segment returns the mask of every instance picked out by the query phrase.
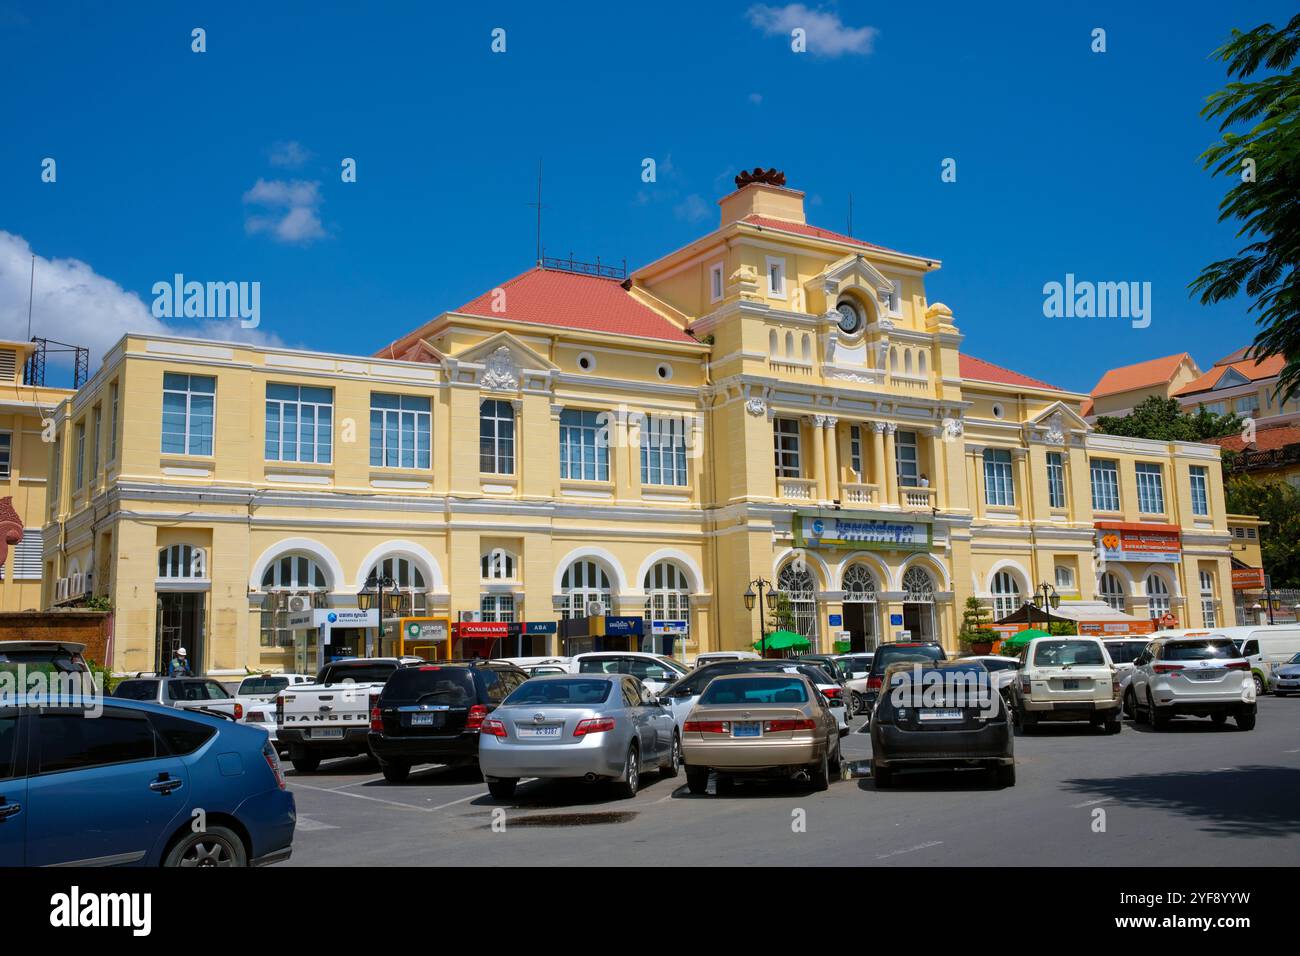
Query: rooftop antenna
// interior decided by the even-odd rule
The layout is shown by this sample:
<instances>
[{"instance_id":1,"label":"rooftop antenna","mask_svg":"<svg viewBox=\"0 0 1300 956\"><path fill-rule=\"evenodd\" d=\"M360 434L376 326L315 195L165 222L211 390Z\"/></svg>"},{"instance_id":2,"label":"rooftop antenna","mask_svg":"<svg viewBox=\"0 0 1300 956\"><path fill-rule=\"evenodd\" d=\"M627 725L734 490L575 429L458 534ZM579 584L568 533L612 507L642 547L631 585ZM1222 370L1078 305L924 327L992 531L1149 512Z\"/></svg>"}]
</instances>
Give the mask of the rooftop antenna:
<instances>
[{"instance_id":1,"label":"rooftop antenna","mask_svg":"<svg viewBox=\"0 0 1300 956\"><path fill-rule=\"evenodd\" d=\"M27 333L28 340L31 340L32 322L32 308L34 288L34 278L35 256L34 253L31 258L31 273L29 285L29 309Z\"/></svg>"},{"instance_id":2,"label":"rooftop antenna","mask_svg":"<svg viewBox=\"0 0 1300 956\"><path fill-rule=\"evenodd\" d=\"M542 162L539 158L537 189L537 200L533 203L526 203L525 205L536 207L536 264L540 269L543 260L541 240L542 218Z\"/></svg>"}]
</instances>

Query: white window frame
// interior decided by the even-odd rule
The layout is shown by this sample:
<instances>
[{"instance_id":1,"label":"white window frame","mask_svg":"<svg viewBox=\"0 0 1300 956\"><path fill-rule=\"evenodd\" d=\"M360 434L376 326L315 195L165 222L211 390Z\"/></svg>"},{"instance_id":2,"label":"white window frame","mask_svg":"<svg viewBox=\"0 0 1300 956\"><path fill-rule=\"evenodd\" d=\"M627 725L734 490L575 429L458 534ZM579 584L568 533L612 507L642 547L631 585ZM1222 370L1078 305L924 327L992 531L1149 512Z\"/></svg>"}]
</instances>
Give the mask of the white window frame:
<instances>
[{"instance_id":1,"label":"white window frame","mask_svg":"<svg viewBox=\"0 0 1300 956\"><path fill-rule=\"evenodd\" d=\"M108 453L108 462L114 461L117 456L117 445L119 402L119 383L115 380L110 386L110 427Z\"/></svg>"},{"instance_id":2,"label":"white window frame","mask_svg":"<svg viewBox=\"0 0 1300 956\"><path fill-rule=\"evenodd\" d=\"M12 432L5 430L0 432L0 479L7 479L11 477L12 455Z\"/></svg>"},{"instance_id":3,"label":"white window frame","mask_svg":"<svg viewBox=\"0 0 1300 956\"><path fill-rule=\"evenodd\" d=\"M21 541L14 546L13 575L14 580L38 580L42 579L43 557L43 532L39 529L23 529Z\"/></svg>"},{"instance_id":4,"label":"white window frame","mask_svg":"<svg viewBox=\"0 0 1300 956\"><path fill-rule=\"evenodd\" d=\"M166 395L171 394L185 396L183 436L183 447L179 452L161 446L161 453L165 455L212 457L215 450L216 376L197 375L181 372L164 372L163 383L163 429L160 436L160 447L169 434L165 431L166 405ZM205 449L202 436L198 434L195 424L199 415L194 408L196 396L208 398L211 402L210 427ZM168 387L167 382L168 375L185 378L185 388ZM211 392L195 390L195 380L212 383Z\"/></svg>"},{"instance_id":5,"label":"white window frame","mask_svg":"<svg viewBox=\"0 0 1300 956\"><path fill-rule=\"evenodd\" d=\"M1148 616L1156 620L1172 611L1172 592L1165 580L1154 572L1147 576L1144 588L1148 605ZM1153 587L1153 581L1157 586Z\"/></svg>"},{"instance_id":6,"label":"white window frame","mask_svg":"<svg viewBox=\"0 0 1300 956\"><path fill-rule=\"evenodd\" d=\"M1127 592L1124 587L1124 583L1120 577L1112 572L1107 572L1101 576L1098 587L1098 593L1101 599L1111 607L1121 612L1125 612L1127 607ZM1115 590L1106 590L1108 581L1114 584Z\"/></svg>"},{"instance_id":7,"label":"white window frame","mask_svg":"<svg viewBox=\"0 0 1300 956\"><path fill-rule=\"evenodd\" d=\"M1218 627L1217 616L1217 602L1214 577L1210 571L1200 570L1199 575L1201 605L1204 627L1213 628Z\"/></svg>"},{"instance_id":8,"label":"white window frame","mask_svg":"<svg viewBox=\"0 0 1300 956\"><path fill-rule=\"evenodd\" d=\"M855 424L850 426L849 434L850 456L850 467L860 483L863 477L862 456L862 427Z\"/></svg>"},{"instance_id":9,"label":"white window frame","mask_svg":"<svg viewBox=\"0 0 1300 956\"><path fill-rule=\"evenodd\" d=\"M432 400L422 396L372 391L370 395L370 467L428 470L431 466ZM397 408L376 406L376 398L397 399ZM428 403L428 409L403 407L406 400ZM396 448L389 446L390 420L395 424ZM395 455L395 463L389 464L390 454ZM405 425L410 427L409 442ZM410 464L404 463L408 452ZM378 434L378 445L376 445L376 430ZM374 460L377 451L379 460Z\"/></svg>"},{"instance_id":10,"label":"white window frame","mask_svg":"<svg viewBox=\"0 0 1300 956\"><path fill-rule=\"evenodd\" d=\"M264 412L266 407L273 404L278 406L278 432L274 457L267 451L265 440L263 445L265 460L274 462L320 464L332 464L333 429L334 389L328 386L314 386L283 382L267 382L266 386ZM285 457L285 408L295 408L294 429L294 457ZM305 408L312 409L311 457L304 456L302 438L303 418L302 413ZM329 402L302 399L302 389L320 389L329 393ZM276 387L298 389L297 399L271 397L271 389ZM323 425L321 419L323 409L328 411L328 423ZM270 423L264 413L264 427ZM322 442L322 436L326 436L328 440Z\"/></svg>"},{"instance_id":11,"label":"white window frame","mask_svg":"<svg viewBox=\"0 0 1300 956\"><path fill-rule=\"evenodd\" d=\"M1020 609L1023 603L1019 583L1013 574L1005 570L994 573L991 585L994 619L1000 620Z\"/></svg>"},{"instance_id":12,"label":"white window frame","mask_svg":"<svg viewBox=\"0 0 1300 956\"><path fill-rule=\"evenodd\" d=\"M892 288L888 295L887 308L887 312L890 317L902 317L903 313L902 306L903 289L902 280L896 279L890 280Z\"/></svg>"},{"instance_id":13,"label":"white window frame","mask_svg":"<svg viewBox=\"0 0 1300 956\"><path fill-rule=\"evenodd\" d=\"M708 270L710 303L715 303L722 300L725 294L724 263L720 261L709 266Z\"/></svg>"},{"instance_id":14,"label":"white window frame","mask_svg":"<svg viewBox=\"0 0 1300 956\"><path fill-rule=\"evenodd\" d=\"M74 491L79 491L84 487L85 477L86 422L83 418L75 427L76 462L74 472Z\"/></svg>"},{"instance_id":15,"label":"white window frame","mask_svg":"<svg viewBox=\"0 0 1300 956\"><path fill-rule=\"evenodd\" d=\"M1113 459L1091 459L1089 463L1092 510L1107 512L1120 512L1122 505L1120 494L1118 461Z\"/></svg>"},{"instance_id":16,"label":"white window frame","mask_svg":"<svg viewBox=\"0 0 1300 956\"><path fill-rule=\"evenodd\" d=\"M1056 565L1054 569L1055 587L1060 591L1064 591L1073 592L1076 588L1076 579L1074 569L1066 565Z\"/></svg>"},{"instance_id":17,"label":"white window frame","mask_svg":"<svg viewBox=\"0 0 1300 956\"><path fill-rule=\"evenodd\" d=\"M92 480L97 479L100 469L100 460L103 419L103 409L102 404L96 404L92 410L93 433L92 440L92 455L91 470Z\"/></svg>"},{"instance_id":18,"label":"white window frame","mask_svg":"<svg viewBox=\"0 0 1300 956\"><path fill-rule=\"evenodd\" d=\"M494 548L481 554L480 563L481 581L516 581L516 558L512 553L502 548Z\"/></svg>"},{"instance_id":19,"label":"white window frame","mask_svg":"<svg viewBox=\"0 0 1300 956\"><path fill-rule=\"evenodd\" d=\"M1062 452L1048 452L1046 458L1049 498L1049 507L1056 509L1063 509L1067 508L1064 456Z\"/></svg>"},{"instance_id":20,"label":"white window frame","mask_svg":"<svg viewBox=\"0 0 1300 956\"><path fill-rule=\"evenodd\" d=\"M560 476L562 480L575 480L609 482L610 478L610 459L608 437L608 421L610 413L591 409L567 408L561 412L559 434ZM577 416L577 420L566 423L566 417ZM602 443L601 437L603 431L607 440ZM591 452L590 462L587 456L588 448ZM575 460L574 451L578 452Z\"/></svg>"},{"instance_id":21,"label":"white window frame","mask_svg":"<svg viewBox=\"0 0 1300 956\"><path fill-rule=\"evenodd\" d=\"M801 423L797 418L777 417L773 419L774 461L775 471L778 478L801 478Z\"/></svg>"},{"instance_id":22,"label":"white window frame","mask_svg":"<svg viewBox=\"0 0 1300 956\"><path fill-rule=\"evenodd\" d=\"M516 605L514 593L508 592L481 593L480 602L480 617L483 622L514 623L516 619Z\"/></svg>"},{"instance_id":23,"label":"white window frame","mask_svg":"<svg viewBox=\"0 0 1300 956\"><path fill-rule=\"evenodd\" d=\"M784 257L766 256L766 272L769 298L786 299L787 295L786 289L788 282L786 271L786 261ZM777 268L777 277L779 281L779 289L773 281L773 266Z\"/></svg>"},{"instance_id":24,"label":"white window frame","mask_svg":"<svg viewBox=\"0 0 1300 956\"><path fill-rule=\"evenodd\" d=\"M642 418L640 426L640 465L641 481L643 485L684 487L688 485L687 458L686 448L688 423L682 415L647 415Z\"/></svg>"},{"instance_id":25,"label":"white window frame","mask_svg":"<svg viewBox=\"0 0 1300 956\"><path fill-rule=\"evenodd\" d=\"M1192 515L1204 517L1209 515L1208 469L1203 466L1189 466L1189 481Z\"/></svg>"},{"instance_id":26,"label":"white window frame","mask_svg":"<svg viewBox=\"0 0 1300 956\"><path fill-rule=\"evenodd\" d=\"M1165 501L1163 491L1163 469L1160 464L1149 462L1135 462L1135 484L1137 489L1139 513L1150 515L1165 515ZM1147 505L1158 505L1154 509Z\"/></svg>"},{"instance_id":27,"label":"white window frame","mask_svg":"<svg viewBox=\"0 0 1300 956\"><path fill-rule=\"evenodd\" d=\"M990 507L1009 508L1015 507L1014 457L1009 449L987 448L982 451L985 492L985 504Z\"/></svg>"},{"instance_id":28,"label":"white window frame","mask_svg":"<svg viewBox=\"0 0 1300 956\"><path fill-rule=\"evenodd\" d=\"M481 474L504 475L509 476L515 474L517 444L516 421L516 411L512 402L504 399L485 398L480 400L479 415L479 469ZM491 453L485 453L484 443L491 443ZM484 468L485 457L490 459L488 468ZM486 424L491 434L483 434Z\"/></svg>"}]
</instances>

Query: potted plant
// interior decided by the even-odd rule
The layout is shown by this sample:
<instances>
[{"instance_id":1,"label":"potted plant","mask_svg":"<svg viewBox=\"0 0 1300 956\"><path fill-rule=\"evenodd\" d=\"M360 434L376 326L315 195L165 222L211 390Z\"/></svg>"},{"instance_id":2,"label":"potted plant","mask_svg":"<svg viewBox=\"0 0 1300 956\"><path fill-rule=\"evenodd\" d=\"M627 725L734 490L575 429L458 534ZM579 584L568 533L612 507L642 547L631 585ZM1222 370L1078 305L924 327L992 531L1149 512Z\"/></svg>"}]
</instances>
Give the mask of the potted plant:
<instances>
[{"instance_id":1,"label":"potted plant","mask_svg":"<svg viewBox=\"0 0 1300 956\"><path fill-rule=\"evenodd\" d=\"M963 613L961 627L958 636L960 644L969 654L984 655L991 653L996 634L991 628L991 616L989 610L973 595L966 600Z\"/></svg>"}]
</instances>

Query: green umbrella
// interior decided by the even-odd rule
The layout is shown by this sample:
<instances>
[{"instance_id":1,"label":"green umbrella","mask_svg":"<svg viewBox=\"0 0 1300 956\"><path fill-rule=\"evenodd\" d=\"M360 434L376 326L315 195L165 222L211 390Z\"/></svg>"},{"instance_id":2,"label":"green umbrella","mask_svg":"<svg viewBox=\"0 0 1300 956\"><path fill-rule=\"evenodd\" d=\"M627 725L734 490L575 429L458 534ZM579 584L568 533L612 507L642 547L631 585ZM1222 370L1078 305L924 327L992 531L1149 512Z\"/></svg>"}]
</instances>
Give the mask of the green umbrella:
<instances>
[{"instance_id":1,"label":"green umbrella","mask_svg":"<svg viewBox=\"0 0 1300 956\"><path fill-rule=\"evenodd\" d=\"M1029 628L1018 632L1010 638L1002 642L1002 650L1015 649L1021 647L1028 643L1035 638L1052 636L1047 633L1038 629Z\"/></svg>"},{"instance_id":2,"label":"green umbrella","mask_svg":"<svg viewBox=\"0 0 1300 956\"><path fill-rule=\"evenodd\" d=\"M785 630L780 630L767 634L766 641L758 641L753 644L754 649L760 649L764 647L769 650L784 650L809 647L810 643L808 639L796 633Z\"/></svg>"}]
</instances>

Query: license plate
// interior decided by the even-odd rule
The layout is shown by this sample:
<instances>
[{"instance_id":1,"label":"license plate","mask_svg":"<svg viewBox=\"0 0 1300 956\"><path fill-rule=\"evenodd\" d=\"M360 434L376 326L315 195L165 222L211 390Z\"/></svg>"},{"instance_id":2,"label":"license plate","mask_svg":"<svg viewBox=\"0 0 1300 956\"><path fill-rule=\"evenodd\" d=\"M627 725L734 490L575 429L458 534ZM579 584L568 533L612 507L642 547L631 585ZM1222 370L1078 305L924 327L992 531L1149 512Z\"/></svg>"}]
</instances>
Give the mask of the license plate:
<instances>
[{"instance_id":1,"label":"license plate","mask_svg":"<svg viewBox=\"0 0 1300 956\"><path fill-rule=\"evenodd\" d=\"M920 710L920 718L923 720L958 720L962 719L962 714L960 710L945 710Z\"/></svg>"},{"instance_id":2,"label":"license plate","mask_svg":"<svg viewBox=\"0 0 1300 956\"><path fill-rule=\"evenodd\" d=\"M518 737L523 738L560 738L563 726L555 725L557 726L541 726L521 727L517 726L516 732Z\"/></svg>"},{"instance_id":3,"label":"license plate","mask_svg":"<svg viewBox=\"0 0 1300 956\"><path fill-rule=\"evenodd\" d=\"M737 721L733 722L732 733L732 737L760 737L762 733L761 723L757 721Z\"/></svg>"},{"instance_id":4,"label":"license plate","mask_svg":"<svg viewBox=\"0 0 1300 956\"><path fill-rule=\"evenodd\" d=\"M1063 689L1068 690L1077 690L1080 686L1080 681L1076 679L1072 680L1068 679L1063 681Z\"/></svg>"},{"instance_id":5,"label":"license plate","mask_svg":"<svg viewBox=\"0 0 1300 956\"><path fill-rule=\"evenodd\" d=\"M415 713L410 716L410 726L417 726L428 727L441 726L443 721L444 714L422 713Z\"/></svg>"},{"instance_id":6,"label":"license plate","mask_svg":"<svg viewBox=\"0 0 1300 956\"><path fill-rule=\"evenodd\" d=\"M343 735L343 728L321 728L321 729L312 729L311 734L312 739L342 739Z\"/></svg>"},{"instance_id":7,"label":"license plate","mask_svg":"<svg viewBox=\"0 0 1300 956\"><path fill-rule=\"evenodd\" d=\"M1194 680L1214 680L1218 679L1223 675L1224 671L1219 669L1203 669L1190 672Z\"/></svg>"}]
</instances>

